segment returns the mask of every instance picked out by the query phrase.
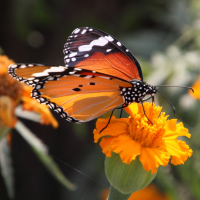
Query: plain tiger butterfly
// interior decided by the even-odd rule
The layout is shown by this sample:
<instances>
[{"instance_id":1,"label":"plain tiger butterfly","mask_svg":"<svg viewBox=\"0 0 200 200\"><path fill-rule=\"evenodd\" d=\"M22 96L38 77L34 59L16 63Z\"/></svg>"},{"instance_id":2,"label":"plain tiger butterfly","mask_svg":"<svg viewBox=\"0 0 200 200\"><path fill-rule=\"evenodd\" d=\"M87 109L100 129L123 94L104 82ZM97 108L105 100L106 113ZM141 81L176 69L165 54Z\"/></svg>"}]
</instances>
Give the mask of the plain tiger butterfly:
<instances>
[{"instance_id":1,"label":"plain tiger butterfly","mask_svg":"<svg viewBox=\"0 0 200 200\"><path fill-rule=\"evenodd\" d=\"M153 99L154 94L157 92L156 86L149 85L143 82L143 74L139 63L137 60L125 46L115 38L104 32L94 28L85 27L75 29L69 37L68 36L67 42L64 46L64 58L65 66L47 66L39 64L13 64L9 66L8 72L12 77L33 87L31 94L33 98L37 99L40 103L48 105L51 109L59 113L61 117L71 122L81 123L89 121L94 119L109 111L122 106L121 108L127 106L133 102L139 103L151 98ZM149 97L145 99L145 95L150 95Z\"/></svg>"}]
</instances>

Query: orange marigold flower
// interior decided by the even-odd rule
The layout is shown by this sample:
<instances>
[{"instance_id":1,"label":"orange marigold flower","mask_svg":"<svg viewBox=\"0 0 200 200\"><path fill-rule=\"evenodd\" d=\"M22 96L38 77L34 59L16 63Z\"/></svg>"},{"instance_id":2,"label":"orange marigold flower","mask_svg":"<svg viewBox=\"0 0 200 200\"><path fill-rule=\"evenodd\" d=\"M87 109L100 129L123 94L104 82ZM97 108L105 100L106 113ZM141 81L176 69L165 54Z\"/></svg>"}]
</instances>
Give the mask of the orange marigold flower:
<instances>
[{"instance_id":1,"label":"orange marigold flower","mask_svg":"<svg viewBox=\"0 0 200 200\"><path fill-rule=\"evenodd\" d=\"M52 115L47 106L45 105L40 104L37 100L31 98L30 96L32 88L29 86L23 83L21 83L9 76L8 72L8 67L9 65L14 63L14 61L5 56L0 55L0 123L1 125L5 125L11 128L13 128L14 127L16 122L17 122L17 118L14 113L15 108L19 105L20 102L24 103L23 104L23 109L35 112L41 115L41 124L47 124L45 125L51 124L54 128L58 128L58 123Z\"/></svg>"},{"instance_id":2,"label":"orange marigold flower","mask_svg":"<svg viewBox=\"0 0 200 200\"><path fill-rule=\"evenodd\" d=\"M193 93L191 90L189 90L189 94L194 98L196 99L200 99L200 75L197 80L192 87L194 91Z\"/></svg>"},{"instance_id":3,"label":"orange marigold flower","mask_svg":"<svg viewBox=\"0 0 200 200\"><path fill-rule=\"evenodd\" d=\"M169 197L161 191L153 184L151 184L149 185L143 189L135 192L130 196L128 200L153 200L151 199L156 200L170 200L171 198ZM101 199L103 200L106 200L108 195L109 189L105 189L101 195Z\"/></svg>"},{"instance_id":4,"label":"orange marigold flower","mask_svg":"<svg viewBox=\"0 0 200 200\"><path fill-rule=\"evenodd\" d=\"M192 155L192 151L187 144L183 141L176 139L180 136L185 136L190 138L190 134L188 133L188 129L184 128L183 124L181 122L177 124L177 120L175 119L167 120L168 116L167 117L163 111L161 114L162 107L157 107L153 104L146 102L148 103L143 103L146 114L153 124L148 120L143 111L143 107L139 104L133 103L128 107L125 110L130 114L130 118L123 118L117 119L113 116L107 128L100 132L106 125L108 123L108 119L98 119L96 124L96 128L94 131L94 141L97 142L101 138L100 146L101 146L103 152L106 156L110 157L112 151L119 154L121 159L124 163L128 164L138 156L143 166L146 171L151 171L152 174L157 172L157 168L161 165L166 166L171 158L171 164L177 165L182 164Z\"/></svg>"}]
</instances>

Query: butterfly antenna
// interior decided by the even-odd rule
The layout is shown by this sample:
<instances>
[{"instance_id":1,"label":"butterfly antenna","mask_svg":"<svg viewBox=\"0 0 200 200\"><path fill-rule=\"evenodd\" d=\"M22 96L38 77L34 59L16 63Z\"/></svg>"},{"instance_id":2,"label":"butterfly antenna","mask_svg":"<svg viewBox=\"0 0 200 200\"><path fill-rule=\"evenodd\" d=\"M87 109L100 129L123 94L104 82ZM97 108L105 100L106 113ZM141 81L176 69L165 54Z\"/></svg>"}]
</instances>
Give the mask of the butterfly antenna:
<instances>
[{"instance_id":1,"label":"butterfly antenna","mask_svg":"<svg viewBox=\"0 0 200 200\"><path fill-rule=\"evenodd\" d=\"M159 91L157 89L157 92L161 94L164 98L170 105L172 108L174 112L175 115L176 112L175 107L171 104L167 98Z\"/></svg>"},{"instance_id":2,"label":"butterfly antenna","mask_svg":"<svg viewBox=\"0 0 200 200\"><path fill-rule=\"evenodd\" d=\"M192 90L193 94L194 92L194 91L192 87L184 86L179 86L165 85L159 85L155 87L175 87L184 88Z\"/></svg>"}]
</instances>

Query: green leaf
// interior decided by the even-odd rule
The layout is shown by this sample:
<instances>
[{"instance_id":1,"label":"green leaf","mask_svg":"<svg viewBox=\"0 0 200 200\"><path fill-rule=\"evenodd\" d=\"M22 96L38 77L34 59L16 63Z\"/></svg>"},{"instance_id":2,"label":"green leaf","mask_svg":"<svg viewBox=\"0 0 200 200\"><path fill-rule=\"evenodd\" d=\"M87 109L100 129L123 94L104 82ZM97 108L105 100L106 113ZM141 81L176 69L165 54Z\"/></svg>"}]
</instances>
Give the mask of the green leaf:
<instances>
[{"instance_id":1,"label":"green leaf","mask_svg":"<svg viewBox=\"0 0 200 200\"><path fill-rule=\"evenodd\" d=\"M54 177L61 183L70 190L75 190L76 188L64 175L60 170L56 163L53 160L48 154L48 150L46 146L22 123L18 120L18 121L15 126L15 128L21 135L29 144L40 160Z\"/></svg>"},{"instance_id":2,"label":"green leaf","mask_svg":"<svg viewBox=\"0 0 200 200\"><path fill-rule=\"evenodd\" d=\"M10 128L6 126L2 126L1 124L0 129L0 140L3 138L9 133L10 129Z\"/></svg>"},{"instance_id":3,"label":"green leaf","mask_svg":"<svg viewBox=\"0 0 200 200\"><path fill-rule=\"evenodd\" d=\"M7 189L8 195L10 199L14 199L14 184L13 169L12 165L11 154L10 147L8 146L8 142L6 137L4 137L0 142L0 165L1 173L5 183L5 185Z\"/></svg>"}]
</instances>

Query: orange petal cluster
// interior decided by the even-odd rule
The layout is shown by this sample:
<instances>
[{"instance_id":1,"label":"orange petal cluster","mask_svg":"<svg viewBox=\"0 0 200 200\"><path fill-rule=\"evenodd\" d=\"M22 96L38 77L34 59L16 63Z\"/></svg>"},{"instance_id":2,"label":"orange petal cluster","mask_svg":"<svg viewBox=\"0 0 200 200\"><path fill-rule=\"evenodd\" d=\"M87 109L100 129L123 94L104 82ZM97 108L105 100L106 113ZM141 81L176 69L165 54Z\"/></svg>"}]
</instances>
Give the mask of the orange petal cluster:
<instances>
[{"instance_id":1,"label":"orange petal cluster","mask_svg":"<svg viewBox=\"0 0 200 200\"><path fill-rule=\"evenodd\" d=\"M178 140L178 137L183 136L190 138L190 134L188 133L188 129L184 128L183 124L181 122L177 124L177 120L175 119L167 120L168 116L165 116L165 112L161 112L162 108L150 103L143 103L144 108L146 115L144 114L142 105L133 103L125 110L130 114L130 118L123 118L117 119L113 116L107 128L100 132L108 123L108 119L98 119L96 124L96 128L93 133L94 133L94 142L98 142L100 138L101 140L100 145L104 154L110 158L112 151L119 154L121 159L124 163L128 164L138 156L143 166L146 171L151 171L152 174L157 172L157 168L161 165L166 166L169 162L171 158L171 164L177 165L182 164L192 155L192 151L189 147L184 141ZM145 117L148 116L149 120Z\"/></svg>"},{"instance_id":2,"label":"orange petal cluster","mask_svg":"<svg viewBox=\"0 0 200 200\"><path fill-rule=\"evenodd\" d=\"M189 93L193 98L197 99L200 99L200 75L197 80L192 87L194 91L194 93L190 90L189 89Z\"/></svg>"}]
</instances>

